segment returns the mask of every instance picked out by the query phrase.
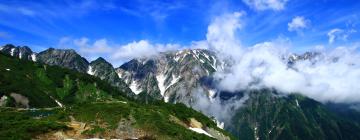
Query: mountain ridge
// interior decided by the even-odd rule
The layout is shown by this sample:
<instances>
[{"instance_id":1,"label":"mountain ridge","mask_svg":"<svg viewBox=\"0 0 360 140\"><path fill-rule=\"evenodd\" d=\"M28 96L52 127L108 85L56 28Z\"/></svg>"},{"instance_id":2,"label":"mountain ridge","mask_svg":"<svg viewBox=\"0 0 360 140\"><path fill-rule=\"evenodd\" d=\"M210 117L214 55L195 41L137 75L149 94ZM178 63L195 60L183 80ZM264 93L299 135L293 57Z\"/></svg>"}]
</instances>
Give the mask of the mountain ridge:
<instances>
[{"instance_id":1,"label":"mountain ridge","mask_svg":"<svg viewBox=\"0 0 360 140\"><path fill-rule=\"evenodd\" d=\"M116 83L116 79L122 79L127 87L134 93L132 97L145 101L145 103L161 100L171 103L183 103L190 107L201 111L211 117L215 117L213 115L227 109L223 108L214 113L211 107L204 110L197 108L199 97L206 99L199 103L208 103L217 105L219 103L220 107L225 107L229 101L235 101L243 98L248 97L239 107L230 106L229 111L234 113L228 114L228 120L215 120L219 123L225 123L224 129L229 131L239 139L284 139L289 137L295 139L329 139L333 138L356 139L360 138L359 135L348 133L345 131L360 130L360 122L355 118L360 117L359 113L355 113L354 110L336 111L321 103L309 98L296 93L286 94L281 94L277 91L273 89L260 89L253 91L249 90L233 93L219 90L211 84L215 82L211 75L218 70L223 70L225 64L218 59L215 53L207 50L196 49L194 50L188 49L188 50L165 52L150 58L133 59L117 68L115 68L103 58L99 58L89 63L86 70L82 70L82 72L99 77L101 80L112 81L111 83ZM301 55L294 54L283 60L288 62L289 68L299 61L307 61L317 57L319 54L309 52ZM318 135L312 132L321 131ZM298 118L299 122L293 120L293 118ZM14 55L14 53L6 52L7 54ZM348 114L342 116L340 113ZM214 114L207 114L210 112Z\"/></svg>"},{"instance_id":2,"label":"mountain ridge","mask_svg":"<svg viewBox=\"0 0 360 140\"><path fill-rule=\"evenodd\" d=\"M131 90L127 87L125 83L118 77L114 75L115 70L113 66L108 62L102 58L102 60L96 63L92 61L93 62L88 62L88 60L78 54L75 50L71 49L60 49L50 48L45 50L38 53L32 52L30 48L27 49L31 55L31 59L28 59L28 57L19 57L20 52L16 52L11 50L18 50L25 47L10 45L12 44L8 44L0 48L2 48L0 51L14 57L18 57L19 59L23 59L42 63L50 65L54 65L78 71L84 73L88 73L90 66L92 66L94 71L100 71L100 73L96 72L91 75L104 79L114 86L126 93L131 93ZM105 65L106 71L101 67ZM134 96L131 94L129 94L129 96ZM100 65L102 66L95 66Z\"/></svg>"}]
</instances>

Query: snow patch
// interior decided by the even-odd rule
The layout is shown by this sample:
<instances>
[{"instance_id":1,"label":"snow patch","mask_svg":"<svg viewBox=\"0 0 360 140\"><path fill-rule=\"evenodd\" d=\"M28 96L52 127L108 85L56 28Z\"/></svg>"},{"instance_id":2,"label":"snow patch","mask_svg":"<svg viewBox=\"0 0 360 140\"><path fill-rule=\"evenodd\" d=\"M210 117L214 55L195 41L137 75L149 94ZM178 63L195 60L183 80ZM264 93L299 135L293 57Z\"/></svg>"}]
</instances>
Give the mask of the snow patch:
<instances>
[{"instance_id":1,"label":"snow patch","mask_svg":"<svg viewBox=\"0 0 360 140\"><path fill-rule=\"evenodd\" d=\"M63 107L63 103L62 105L58 100L54 99L57 104L62 108Z\"/></svg>"},{"instance_id":2,"label":"snow patch","mask_svg":"<svg viewBox=\"0 0 360 140\"><path fill-rule=\"evenodd\" d=\"M36 62L36 54L34 52L31 56L31 60L35 62Z\"/></svg>"},{"instance_id":3,"label":"snow patch","mask_svg":"<svg viewBox=\"0 0 360 140\"><path fill-rule=\"evenodd\" d=\"M93 70L92 66L89 66L88 69L87 74L92 75L94 75L95 74Z\"/></svg>"},{"instance_id":4,"label":"snow patch","mask_svg":"<svg viewBox=\"0 0 360 140\"><path fill-rule=\"evenodd\" d=\"M165 88L165 91L170 87L176 83L177 81L178 83L178 81L181 77L180 76L176 77L173 75L172 76L172 80L170 84Z\"/></svg>"},{"instance_id":5,"label":"snow patch","mask_svg":"<svg viewBox=\"0 0 360 140\"><path fill-rule=\"evenodd\" d=\"M181 54L176 53L174 58L173 58L177 63L181 57Z\"/></svg>"},{"instance_id":6,"label":"snow patch","mask_svg":"<svg viewBox=\"0 0 360 140\"><path fill-rule=\"evenodd\" d=\"M168 86L165 85L165 82L166 78L164 74L160 74L156 76L156 78L158 82L158 86L160 90L160 94L164 97L164 101L167 102L169 101L169 97L165 95L165 91L170 87L176 83L181 78L180 76L176 77L173 74L172 76L172 80Z\"/></svg>"},{"instance_id":7,"label":"snow patch","mask_svg":"<svg viewBox=\"0 0 360 140\"><path fill-rule=\"evenodd\" d=\"M221 122L216 119L213 119L213 120L217 125L218 128L224 129L224 122Z\"/></svg>"},{"instance_id":8,"label":"snow patch","mask_svg":"<svg viewBox=\"0 0 360 140\"><path fill-rule=\"evenodd\" d=\"M162 74L160 74L156 76L156 78L158 82L158 86L160 90L160 93L163 97L166 89L165 85L164 87L166 77Z\"/></svg>"},{"instance_id":9,"label":"snow patch","mask_svg":"<svg viewBox=\"0 0 360 140\"><path fill-rule=\"evenodd\" d=\"M213 137L213 136L209 134L209 133L204 130L200 128L195 128L189 127L189 129L198 133L208 135L206 136L212 137Z\"/></svg>"},{"instance_id":10,"label":"snow patch","mask_svg":"<svg viewBox=\"0 0 360 140\"><path fill-rule=\"evenodd\" d=\"M4 49L4 47L0 47L0 51Z\"/></svg>"},{"instance_id":11,"label":"snow patch","mask_svg":"<svg viewBox=\"0 0 360 140\"><path fill-rule=\"evenodd\" d=\"M205 58L206 58L210 61L211 61L209 55L208 55L205 53L203 54Z\"/></svg>"},{"instance_id":12,"label":"snow patch","mask_svg":"<svg viewBox=\"0 0 360 140\"><path fill-rule=\"evenodd\" d=\"M259 140L259 138L257 130L257 126L255 126L254 131L255 139L258 140Z\"/></svg>"},{"instance_id":13,"label":"snow patch","mask_svg":"<svg viewBox=\"0 0 360 140\"><path fill-rule=\"evenodd\" d=\"M214 90L210 90L212 89L208 90L209 94L210 95L208 95L211 102L213 102L215 100L214 97L216 93L216 91Z\"/></svg>"},{"instance_id":14,"label":"snow patch","mask_svg":"<svg viewBox=\"0 0 360 140\"><path fill-rule=\"evenodd\" d=\"M136 82L137 81L133 81L130 85L129 87L132 91L133 92L137 95L143 90L139 89L138 90L138 86Z\"/></svg>"},{"instance_id":15,"label":"snow patch","mask_svg":"<svg viewBox=\"0 0 360 140\"><path fill-rule=\"evenodd\" d=\"M300 106L297 99L295 100L297 107L301 107Z\"/></svg>"},{"instance_id":16,"label":"snow patch","mask_svg":"<svg viewBox=\"0 0 360 140\"><path fill-rule=\"evenodd\" d=\"M20 50L19 52L19 59L23 58L22 57L22 54Z\"/></svg>"},{"instance_id":17,"label":"snow patch","mask_svg":"<svg viewBox=\"0 0 360 140\"><path fill-rule=\"evenodd\" d=\"M14 54L15 48L12 48L10 52L10 55L13 56L14 56Z\"/></svg>"},{"instance_id":18,"label":"snow patch","mask_svg":"<svg viewBox=\"0 0 360 140\"><path fill-rule=\"evenodd\" d=\"M216 72L217 70L216 65L217 61L214 57L213 55L212 58L214 61L212 65L211 65Z\"/></svg>"},{"instance_id":19,"label":"snow patch","mask_svg":"<svg viewBox=\"0 0 360 140\"><path fill-rule=\"evenodd\" d=\"M6 71L10 71L12 69L7 69L9 68L5 69Z\"/></svg>"},{"instance_id":20,"label":"snow patch","mask_svg":"<svg viewBox=\"0 0 360 140\"><path fill-rule=\"evenodd\" d=\"M164 102L168 103L169 101L169 97L170 96L166 95L164 97Z\"/></svg>"},{"instance_id":21,"label":"snow patch","mask_svg":"<svg viewBox=\"0 0 360 140\"><path fill-rule=\"evenodd\" d=\"M123 77L123 76L121 72L118 72L117 74L120 79L124 78Z\"/></svg>"}]
</instances>

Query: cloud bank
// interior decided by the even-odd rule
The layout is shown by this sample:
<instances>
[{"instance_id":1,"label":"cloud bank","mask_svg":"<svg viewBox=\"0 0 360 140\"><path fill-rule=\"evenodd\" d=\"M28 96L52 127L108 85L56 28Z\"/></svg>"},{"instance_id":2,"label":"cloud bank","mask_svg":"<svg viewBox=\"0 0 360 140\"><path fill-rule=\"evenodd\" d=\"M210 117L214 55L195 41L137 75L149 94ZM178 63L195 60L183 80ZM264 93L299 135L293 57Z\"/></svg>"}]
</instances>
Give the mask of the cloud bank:
<instances>
[{"instance_id":1,"label":"cloud bank","mask_svg":"<svg viewBox=\"0 0 360 140\"><path fill-rule=\"evenodd\" d=\"M78 51L81 55L85 57L89 60L93 60L100 56L104 57L112 63L116 67L132 59L137 58L152 57L156 55L161 52L177 50L182 49L180 48L184 47L177 44L153 44L146 40L135 41L125 44L120 45L109 42L107 39L99 39L94 41L90 41L87 37L77 38L64 37L59 41L58 48L72 48Z\"/></svg>"},{"instance_id":2,"label":"cloud bank","mask_svg":"<svg viewBox=\"0 0 360 140\"><path fill-rule=\"evenodd\" d=\"M293 53L289 51L290 46L286 43L282 43L276 40L267 42L259 43L253 46L247 47L243 47L239 44L240 40L233 36L240 29L241 21L241 17L234 13L230 19L228 14L218 19L222 19L222 22L215 20L209 26L207 40L211 49L216 51L225 62L230 62L230 65L223 70L215 73L215 78L219 81L218 88L228 91L233 92L249 89L274 88L285 94L299 93L322 102L349 103L355 103L360 102L360 86L357 85L360 81L360 63L359 61L360 55L357 50L357 46L347 47L339 47L329 50L324 49L320 50L316 50L320 54L309 60L299 60L290 68L288 64L288 57ZM294 26L291 27L306 27L301 24L301 26Z\"/></svg>"}]
</instances>

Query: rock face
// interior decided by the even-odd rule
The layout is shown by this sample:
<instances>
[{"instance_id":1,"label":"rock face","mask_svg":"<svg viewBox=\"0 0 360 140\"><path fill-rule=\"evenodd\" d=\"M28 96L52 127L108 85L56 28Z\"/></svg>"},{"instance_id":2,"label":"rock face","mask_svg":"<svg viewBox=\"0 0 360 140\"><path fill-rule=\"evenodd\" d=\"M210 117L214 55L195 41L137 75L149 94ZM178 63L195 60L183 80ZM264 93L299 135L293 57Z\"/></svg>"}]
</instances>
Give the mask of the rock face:
<instances>
[{"instance_id":1,"label":"rock face","mask_svg":"<svg viewBox=\"0 0 360 140\"><path fill-rule=\"evenodd\" d=\"M115 71L114 67L111 64L101 57L91 62L88 67L87 72L88 74L93 75L100 78L102 80L108 81L112 86L118 87L124 92L131 92L131 91L124 82L120 79Z\"/></svg>"},{"instance_id":2,"label":"rock face","mask_svg":"<svg viewBox=\"0 0 360 140\"><path fill-rule=\"evenodd\" d=\"M89 63L88 62L85 58L82 57L73 50L71 49L67 50L63 50L51 48L39 53L37 56L37 61L43 63L50 65L54 65L63 67L75 70L81 72L85 73L87 71Z\"/></svg>"},{"instance_id":3,"label":"rock face","mask_svg":"<svg viewBox=\"0 0 360 140\"><path fill-rule=\"evenodd\" d=\"M26 46L22 46L21 48L21 46L17 47L13 45L9 44L6 45L0 48L0 51L4 53L20 59L36 61L36 53L33 53L31 49L30 48Z\"/></svg>"},{"instance_id":4,"label":"rock face","mask_svg":"<svg viewBox=\"0 0 360 140\"><path fill-rule=\"evenodd\" d=\"M0 51L6 54L22 59L34 61L42 63L49 65L53 65L75 70L82 73L87 73L95 76L110 83L111 85L116 87L122 91L132 96L132 92L122 80L117 75L113 66L104 59L100 58L90 63L84 58L78 54L75 50L69 49L58 49L50 48L37 54L32 52L31 49L25 46L23 47L16 47L13 45L9 44L0 48Z\"/></svg>"},{"instance_id":5,"label":"rock face","mask_svg":"<svg viewBox=\"0 0 360 140\"><path fill-rule=\"evenodd\" d=\"M321 56L321 54L317 52L306 52L303 54L293 54L291 55L287 58L288 62L289 67L290 66L298 61L309 60L313 62L317 60L315 59L320 56Z\"/></svg>"},{"instance_id":6,"label":"rock face","mask_svg":"<svg viewBox=\"0 0 360 140\"><path fill-rule=\"evenodd\" d=\"M137 94L144 92L157 99L164 99L165 102L180 102L188 104L191 104L193 98L191 93L199 93L193 90L201 90L210 97L213 97L213 92L205 86L201 85L203 78L207 77L217 70L217 68L220 64L213 52L206 50L197 49L193 50L185 50L174 52L170 52L162 53L155 57L144 59L134 59L124 64L115 70L121 79L122 77L136 95Z\"/></svg>"}]
</instances>

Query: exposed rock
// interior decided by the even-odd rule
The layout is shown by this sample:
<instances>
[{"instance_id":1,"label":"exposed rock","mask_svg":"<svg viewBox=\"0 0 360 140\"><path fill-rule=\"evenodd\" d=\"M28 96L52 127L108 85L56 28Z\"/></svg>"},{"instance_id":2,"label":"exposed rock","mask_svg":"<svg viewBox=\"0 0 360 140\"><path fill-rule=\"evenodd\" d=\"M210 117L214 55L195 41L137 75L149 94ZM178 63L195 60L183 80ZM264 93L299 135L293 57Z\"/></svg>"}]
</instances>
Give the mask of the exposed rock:
<instances>
[{"instance_id":1,"label":"exposed rock","mask_svg":"<svg viewBox=\"0 0 360 140\"><path fill-rule=\"evenodd\" d=\"M71 49L64 50L51 48L39 53L37 56L37 61L50 65L54 65L59 66L66 68L72 69L81 72L86 73L88 68L89 63L88 62L85 58L82 57L73 50Z\"/></svg>"},{"instance_id":2,"label":"exposed rock","mask_svg":"<svg viewBox=\"0 0 360 140\"><path fill-rule=\"evenodd\" d=\"M124 64L115 70L121 79L122 77L128 86L133 87L132 89L138 91L146 91L151 96L157 99L162 99L166 102L182 102L190 105L193 100L192 92L198 88L204 91L204 93L210 95L209 89L205 86L201 85L201 80L215 72L220 64L213 52L206 50L197 49L193 50L185 50L174 52L167 52L159 54L158 56L146 59L134 59Z\"/></svg>"},{"instance_id":3,"label":"exposed rock","mask_svg":"<svg viewBox=\"0 0 360 140\"><path fill-rule=\"evenodd\" d=\"M15 93L11 93L10 95L15 101L17 106L18 105L20 107L29 108L29 102L28 98L20 94Z\"/></svg>"},{"instance_id":4,"label":"exposed rock","mask_svg":"<svg viewBox=\"0 0 360 140\"><path fill-rule=\"evenodd\" d=\"M32 60L34 59L33 56L36 55L36 54L32 52L30 48L26 46L21 46L23 47L19 46L17 47L11 44L8 44L4 46L0 49L0 52L2 52L11 56L21 59L28 60Z\"/></svg>"}]
</instances>

